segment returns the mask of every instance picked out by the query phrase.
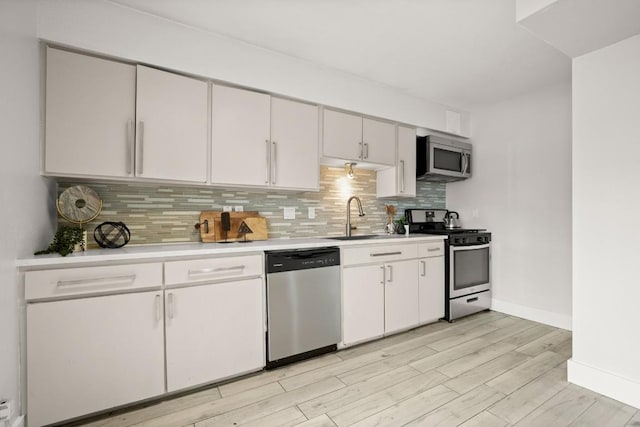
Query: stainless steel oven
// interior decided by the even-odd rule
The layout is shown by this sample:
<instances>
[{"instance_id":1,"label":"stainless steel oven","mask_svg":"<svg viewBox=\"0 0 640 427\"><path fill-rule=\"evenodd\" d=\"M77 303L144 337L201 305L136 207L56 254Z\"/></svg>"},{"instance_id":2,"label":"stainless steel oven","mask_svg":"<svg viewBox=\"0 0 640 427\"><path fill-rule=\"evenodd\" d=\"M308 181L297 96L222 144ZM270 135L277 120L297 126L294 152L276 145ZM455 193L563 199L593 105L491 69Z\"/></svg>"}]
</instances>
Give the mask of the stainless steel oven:
<instances>
[{"instance_id":1,"label":"stainless steel oven","mask_svg":"<svg viewBox=\"0 0 640 427\"><path fill-rule=\"evenodd\" d=\"M482 245L460 246L450 245L450 251L449 290L451 299L474 293L490 290L491 286L490 275L490 261L491 257L490 244L480 244Z\"/></svg>"}]
</instances>

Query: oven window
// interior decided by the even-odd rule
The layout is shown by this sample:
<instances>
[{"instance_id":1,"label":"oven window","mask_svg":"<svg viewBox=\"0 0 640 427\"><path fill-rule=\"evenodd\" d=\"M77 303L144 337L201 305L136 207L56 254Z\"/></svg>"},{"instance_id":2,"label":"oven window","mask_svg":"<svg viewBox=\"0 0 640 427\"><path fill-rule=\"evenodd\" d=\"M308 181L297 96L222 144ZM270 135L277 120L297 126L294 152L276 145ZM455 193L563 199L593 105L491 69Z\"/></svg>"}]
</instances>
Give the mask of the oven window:
<instances>
[{"instance_id":1,"label":"oven window","mask_svg":"<svg viewBox=\"0 0 640 427\"><path fill-rule=\"evenodd\" d=\"M434 168L438 169L451 171L456 172L462 172L462 154L458 152L434 147L433 159L434 161Z\"/></svg>"},{"instance_id":2,"label":"oven window","mask_svg":"<svg viewBox=\"0 0 640 427\"><path fill-rule=\"evenodd\" d=\"M490 261L489 248L481 248L483 249L462 250L454 251L454 290L460 290L489 282Z\"/></svg>"}]
</instances>

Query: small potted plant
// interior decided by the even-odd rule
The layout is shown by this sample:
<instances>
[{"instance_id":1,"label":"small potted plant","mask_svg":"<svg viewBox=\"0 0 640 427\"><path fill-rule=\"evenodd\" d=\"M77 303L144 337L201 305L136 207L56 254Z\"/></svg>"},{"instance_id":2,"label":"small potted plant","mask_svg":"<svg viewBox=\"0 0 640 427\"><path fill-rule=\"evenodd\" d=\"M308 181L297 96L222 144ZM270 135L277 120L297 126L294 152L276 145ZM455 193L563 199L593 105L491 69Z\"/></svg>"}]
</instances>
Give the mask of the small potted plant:
<instances>
[{"instance_id":1,"label":"small potted plant","mask_svg":"<svg viewBox=\"0 0 640 427\"><path fill-rule=\"evenodd\" d=\"M53 241L48 248L34 253L36 255L54 253L58 253L62 256L66 256L71 253L76 249L83 250L85 249L84 233L82 228L77 226L61 225L55 234Z\"/></svg>"},{"instance_id":2,"label":"small potted plant","mask_svg":"<svg viewBox=\"0 0 640 427\"><path fill-rule=\"evenodd\" d=\"M405 216L403 216L396 220L395 221L395 232L398 234L408 234L408 227Z\"/></svg>"}]
</instances>

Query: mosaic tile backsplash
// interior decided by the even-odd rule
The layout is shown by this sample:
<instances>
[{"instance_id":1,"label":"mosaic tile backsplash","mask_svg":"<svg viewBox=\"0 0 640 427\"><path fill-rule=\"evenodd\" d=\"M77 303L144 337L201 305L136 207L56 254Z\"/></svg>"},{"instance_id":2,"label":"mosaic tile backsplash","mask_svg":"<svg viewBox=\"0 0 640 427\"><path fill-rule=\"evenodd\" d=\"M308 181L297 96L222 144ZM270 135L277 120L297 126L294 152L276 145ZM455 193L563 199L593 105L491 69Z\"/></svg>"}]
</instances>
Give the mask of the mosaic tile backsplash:
<instances>
[{"instance_id":1,"label":"mosaic tile backsplash","mask_svg":"<svg viewBox=\"0 0 640 427\"><path fill-rule=\"evenodd\" d=\"M103 200L103 212L93 221L84 227L89 233L89 247L97 247L92 237L92 232L97 225L105 221L120 221L125 223L131 231L130 244L146 244L200 242L199 232L194 227L202 210L222 210L224 206L242 206L245 211L257 211L268 220L269 238L313 237L344 234L346 219L346 200L354 194L361 199L366 216L358 218L356 202L352 204L352 224L358 227L353 234L369 234L383 232L385 223L385 204L394 204L397 209L396 219L402 216L405 208L412 207L445 208L445 183L417 182L417 198L376 199L376 172L356 168L354 180L347 179L343 168L326 167L322 165L320 173L320 192L295 192L254 189L224 189L204 187L190 187L155 184L58 181L58 194L73 185L85 185L95 190ZM295 207L296 220L283 220L284 207ZM315 219L308 219L308 207L315 207ZM59 224L66 224L65 219L59 218Z\"/></svg>"}]
</instances>

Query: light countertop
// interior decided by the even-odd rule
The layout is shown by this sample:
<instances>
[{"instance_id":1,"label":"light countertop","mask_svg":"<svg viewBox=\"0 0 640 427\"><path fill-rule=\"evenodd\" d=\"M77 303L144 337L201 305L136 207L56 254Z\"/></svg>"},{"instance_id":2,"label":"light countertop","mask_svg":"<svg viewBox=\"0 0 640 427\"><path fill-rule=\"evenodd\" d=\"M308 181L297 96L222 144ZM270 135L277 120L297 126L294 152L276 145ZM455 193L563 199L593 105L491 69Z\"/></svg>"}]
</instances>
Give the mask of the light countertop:
<instances>
[{"instance_id":1,"label":"light countertop","mask_svg":"<svg viewBox=\"0 0 640 427\"><path fill-rule=\"evenodd\" d=\"M336 240L328 238L309 238L275 239L245 243L193 243L173 244L139 245L126 246L118 249L92 249L82 252L76 252L64 257L57 254L51 254L34 256L16 260L16 266L25 270L37 268L67 266L97 263L112 261L133 261L214 255L236 254L274 250L283 250L337 246L341 247L387 243L392 244L398 243L442 240L448 237L440 235L417 234L408 236L404 235L380 235L370 239L350 240Z\"/></svg>"}]
</instances>

